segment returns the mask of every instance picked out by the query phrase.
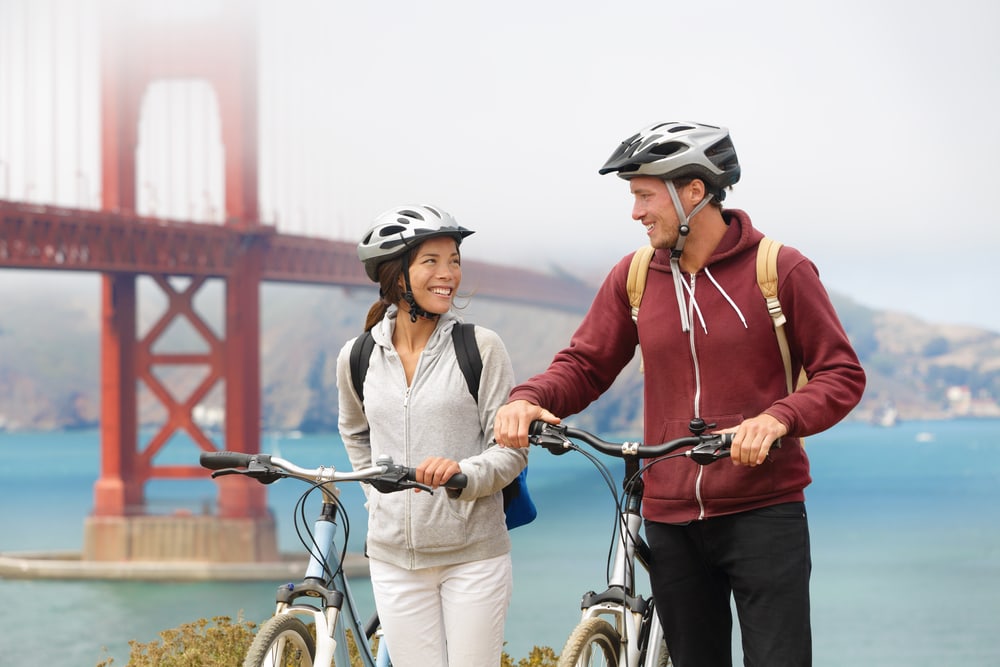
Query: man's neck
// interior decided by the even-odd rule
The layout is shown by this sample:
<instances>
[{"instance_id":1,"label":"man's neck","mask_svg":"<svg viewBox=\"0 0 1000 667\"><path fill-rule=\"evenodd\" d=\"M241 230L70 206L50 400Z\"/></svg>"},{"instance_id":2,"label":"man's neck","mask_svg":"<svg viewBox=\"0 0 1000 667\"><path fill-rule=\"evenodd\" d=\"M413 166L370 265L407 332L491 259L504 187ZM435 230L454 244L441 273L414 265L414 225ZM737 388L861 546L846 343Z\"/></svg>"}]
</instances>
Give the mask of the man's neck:
<instances>
[{"instance_id":1,"label":"man's neck","mask_svg":"<svg viewBox=\"0 0 1000 667\"><path fill-rule=\"evenodd\" d=\"M696 273L704 267L726 233L727 229L721 210L713 206L708 206L697 214L691 222L691 230L685 244L680 260L681 269L688 273Z\"/></svg>"}]
</instances>

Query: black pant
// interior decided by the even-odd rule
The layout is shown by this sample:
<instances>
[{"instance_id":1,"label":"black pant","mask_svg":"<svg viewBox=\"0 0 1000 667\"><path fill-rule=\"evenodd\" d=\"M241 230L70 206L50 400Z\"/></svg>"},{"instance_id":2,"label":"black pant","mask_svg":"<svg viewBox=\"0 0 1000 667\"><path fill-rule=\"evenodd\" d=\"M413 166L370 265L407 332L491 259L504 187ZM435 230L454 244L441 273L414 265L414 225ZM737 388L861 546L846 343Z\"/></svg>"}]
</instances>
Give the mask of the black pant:
<instances>
[{"instance_id":1,"label":"black pant","mask_svg":"<svg viewBox=\"0 0 1000 667\"><path fill-rule=\"evenodd\" d=\"M651 588L674 667L732 667L732 620L730 596L735 600L742 636L744 663L747 667L808 667L812 661L809 591L811 564L808 525L804 503L796 502L680 525L645 522L646 537L652 553L650 568Z\"/></svg>"}]
</instances>

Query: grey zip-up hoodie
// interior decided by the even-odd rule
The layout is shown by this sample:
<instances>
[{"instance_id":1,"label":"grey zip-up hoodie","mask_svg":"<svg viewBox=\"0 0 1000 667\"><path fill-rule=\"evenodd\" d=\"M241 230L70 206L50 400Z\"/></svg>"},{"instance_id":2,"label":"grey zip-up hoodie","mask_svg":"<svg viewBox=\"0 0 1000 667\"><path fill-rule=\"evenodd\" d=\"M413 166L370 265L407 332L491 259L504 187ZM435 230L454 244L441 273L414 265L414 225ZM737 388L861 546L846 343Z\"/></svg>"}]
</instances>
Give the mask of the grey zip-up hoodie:
<instances>
[{"instance_id":1,"label":"grey zip-up hoodie","mask_svg":"<svg viewBox=\"0 0 1000 667\"><path fill-rule=\"evenodd\" d=\"M513 369L506 349L496 332L477 326L475 332L483 363L478 403L472 398L458 363L450 331L460 318L451 312L443 314L421 354L410 387L406 383L404 368L391 342L398 309L392 308L372 330L375 345L364 385L365 404L358 399L351 382L349 356L353 340L347 342L338 354L339 430L354 469L365 467L382 455L390 455L395 463L414 467L430 456L444 456L458 461L469 486L458 494L439 489L434 493L406 491L384 494L364 484L369 512L367 551L370 557L409 569L446 565L494 557L511 551L500 491L527 465L527 449L509 449L490 444L495 414L513 386Z\"/></svg>"}]
</instances>

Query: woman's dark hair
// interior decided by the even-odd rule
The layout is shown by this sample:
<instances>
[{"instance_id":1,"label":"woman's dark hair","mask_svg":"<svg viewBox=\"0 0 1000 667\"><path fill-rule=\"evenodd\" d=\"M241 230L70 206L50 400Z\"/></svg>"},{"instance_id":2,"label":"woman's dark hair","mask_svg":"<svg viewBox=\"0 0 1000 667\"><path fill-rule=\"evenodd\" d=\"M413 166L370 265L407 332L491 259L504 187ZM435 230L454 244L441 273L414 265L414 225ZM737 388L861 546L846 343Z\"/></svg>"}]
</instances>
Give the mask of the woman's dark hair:
<instances>
[{"instance_id":1,"label":"woman's dark hair","mask_svg":"<svg viewBox=\"0 0 1000 667\"><path fill-rule=\"evenodd\" d=\"M410 259L410 253L406 252L401 256L384 261L378 266L379 288L379 300L372 305L367 314L365 325L366 332L374 327L385 315L390 305L398 304L402 298L403 290L399 283L399 278Z\"/></svg>"}]
</instances>

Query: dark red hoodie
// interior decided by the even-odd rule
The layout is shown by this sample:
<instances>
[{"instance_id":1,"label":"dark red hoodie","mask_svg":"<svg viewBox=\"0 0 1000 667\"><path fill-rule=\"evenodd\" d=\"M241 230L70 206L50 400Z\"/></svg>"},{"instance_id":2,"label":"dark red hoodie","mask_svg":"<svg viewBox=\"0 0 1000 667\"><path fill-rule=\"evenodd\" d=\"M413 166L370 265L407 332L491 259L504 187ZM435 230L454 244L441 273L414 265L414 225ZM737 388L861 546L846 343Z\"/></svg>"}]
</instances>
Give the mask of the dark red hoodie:
<instances>
[{"instance_id":1,"label":"dark red hoodie","mask_svg":"<svg viewBox=\"0 0 1000 667\"><path fill-rule=\"evenodd\" d=\"M646 474L644 516L659 522L678 523L804 499L803 490L810 482L809 464L800 438L822 431L842 420L861 399L866 377L813 264L794 248L783 246L778 256L779 298L787 318L786 329L796 378L803 364L810 382L790 396L786 392L785 373L771 319L756 280L756 249L763 235L753 227L746 213L730 208L723 213L730 227L703 270L683 278L693 289L696 306L690 332L682 331L668 251L657 250L651 263L637 324L632 321L626 283L631 254L621 259L606 278L568 347L558 353L547 371L512 389L510 399L527 399L562 417L578 413L607 390L641 344L644 361L644 442L653 445L690 434L688 424L695 415L723 430L766 411L788 426L789 432L761 466L750 468L723 461L702 467L686 459L669 460L651 467Z\"/></svg>"}]
</instances>

